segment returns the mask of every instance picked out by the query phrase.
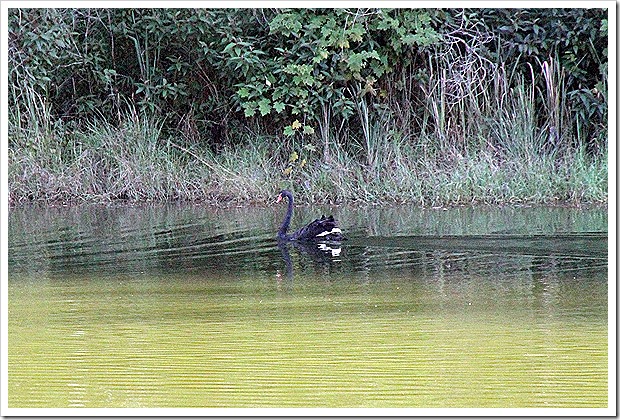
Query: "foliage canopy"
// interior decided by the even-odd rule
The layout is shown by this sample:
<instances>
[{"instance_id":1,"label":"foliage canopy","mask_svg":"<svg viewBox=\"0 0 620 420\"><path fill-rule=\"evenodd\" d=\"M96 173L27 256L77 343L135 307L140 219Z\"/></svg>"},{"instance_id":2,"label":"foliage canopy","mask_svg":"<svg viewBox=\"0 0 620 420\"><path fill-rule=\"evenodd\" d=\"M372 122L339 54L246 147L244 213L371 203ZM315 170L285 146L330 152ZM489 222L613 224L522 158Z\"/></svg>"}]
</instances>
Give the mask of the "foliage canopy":
<instances>
[{"instance_id":1,"label":"foliage canopy","mask_svg":"<svg viewBox=\"0 0 620 420\"><path fill-rule=\"evenodd\" d=\"M326 149L331 136L341 140L343 130L368 141L370 120L391 120L411 139L430 123L441 133L442 118L423 118L434 112L427 99L434 86L441 85L449 106L459 105L476 84L506 76L509 88L525 85L536 90L535 103L538 129L559 131L563 142L576 138L596 147L605 141L607 112L607 11L602 9L530 9L9 9L9 94L15 120L25 125L37 106L45 107L56 125L75 126L98 117L119 123L126 107L167 119L164 129L183 133L185 140L214 148L226 142L234 128L252 126L272 135L301 135L324 140ZM444 110L449 125L457 125L459 116L451 116L449 107ZM470 86L463 85L464 77L471 70Z\"/></svg>"}]
</instances>

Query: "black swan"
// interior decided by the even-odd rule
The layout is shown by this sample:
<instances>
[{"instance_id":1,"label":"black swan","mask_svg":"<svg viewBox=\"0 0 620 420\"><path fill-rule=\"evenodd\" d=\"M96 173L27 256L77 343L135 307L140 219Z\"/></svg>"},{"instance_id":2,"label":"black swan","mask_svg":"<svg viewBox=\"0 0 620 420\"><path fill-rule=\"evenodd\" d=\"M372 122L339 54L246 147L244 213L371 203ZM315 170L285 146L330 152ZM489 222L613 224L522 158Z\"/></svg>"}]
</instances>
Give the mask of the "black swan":
<instances>
[{"instance_id":1,"label":"black swan","mask_svg":"<svg viewBox=\"0 0 620 420\"><path fill-rule=\"evenodd\" d=\"M276 201L278 203L286 197L288 200L288 210L276 237L280 240L293 241L342 241L343 239L341 228L338 228L336 222L332 216L327 217L323 216L315 220L291 234L287 234L293 211L293 207L294 203L292 193L286 190L282 190L279 194Z\"/></svg>"}]
</instances>

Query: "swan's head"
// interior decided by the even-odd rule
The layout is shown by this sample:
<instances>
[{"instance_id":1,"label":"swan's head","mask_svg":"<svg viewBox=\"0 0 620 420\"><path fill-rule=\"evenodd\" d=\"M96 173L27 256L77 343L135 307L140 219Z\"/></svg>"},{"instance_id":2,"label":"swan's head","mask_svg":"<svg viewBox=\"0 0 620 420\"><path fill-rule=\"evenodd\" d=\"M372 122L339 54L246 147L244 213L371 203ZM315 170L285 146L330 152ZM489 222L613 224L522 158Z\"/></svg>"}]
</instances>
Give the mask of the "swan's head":
<instances>
[{"instance_id":1,"label":"swan's head","mask_svg":"<svg viewBox=\"0 0 620 420\"><path fill-rule=\"evenodd\" d=\"M276 203L278 203L284 199L285 197L289 199L290 200L292 199L292 195L289 191L285 190L281 190L276 199Z\"/></svg>"}]
</instances>

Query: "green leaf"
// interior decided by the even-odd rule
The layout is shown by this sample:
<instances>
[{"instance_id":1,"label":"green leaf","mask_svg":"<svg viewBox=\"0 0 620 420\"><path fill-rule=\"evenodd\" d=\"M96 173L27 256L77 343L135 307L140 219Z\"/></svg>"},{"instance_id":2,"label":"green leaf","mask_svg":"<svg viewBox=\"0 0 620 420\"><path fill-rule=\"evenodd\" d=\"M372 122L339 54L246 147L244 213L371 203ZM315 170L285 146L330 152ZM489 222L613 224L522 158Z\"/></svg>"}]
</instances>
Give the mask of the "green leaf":
<instances>
[{"instance_id":1,"label":"green leaf","mask_svg":"<svg viewBox=\"0 0 620 420\"><path fill-rule=\"evenodd\" d=\"M250 92L249 91L246 87L242 87L237 91L237 95L241 98L247 98L250 96Z\"/></svg>"},{"instance_id":2,"label":"green leaf","mask_svg":"<svg viewBox=\"0 0 620 420\"><path fill-rule=\"evenodd\" d=\"M258 103L259 110L262 116L264 116L270 113L271 109L270 100L266 98L262 98Z\"/></svg>"},{"instance_id":3,"label":"green leaf","mask_svg":"<svg viewBox=\"0 0 620 420\"><path fill-rule=\"evenodd\" d=\"M366 65L365 61L365 57L363 53L353 53L348 57L347 61L348 67L350 71L355 72L359 72Z\"/></svg>"},{"instance_id":4,"label":"green leaf","mask_svg":"<svg viewBox=\"0 0 620 420\"><path fill-rule=\"evenodd\" d=\"M242 106L244 109L244 115L247 117L251 117L255 115L256 109L256 102L252 101L251 102L247 102L242 104Z\"/></svg>"},{"instance_id":5,"label":"green leaf","mask_svg":"<svg viewBox=\"0 0 620 420\"><path fill-rule=\"evenodd\" d=\"M303 134L313 134L314 132L314 128L310 126L304 125L303 128Z\"/></svg>"},{"instance_id":6,"label":"green leaf","mask_svg":"<svg viewBox=\"0 0 620 420\"><path fill-rule=\"evenodd\" d=\"M283 103L278 101L273 103L273 108L277 111L275 112L280 113L285 109L286 105Z\"/></svg>"},{"instance_id":7,"label":"green leaf","mask_svg":"<svg viewBox=\"0 0 620 420\"><path fill-rule=\"evenodd\" d=\"M230 50L237 45L235 44L237 43L232 42L228 44L227 44L225 48L224 48L222 52L225 53L230 53Z\"/></svg>"}]
</instances>

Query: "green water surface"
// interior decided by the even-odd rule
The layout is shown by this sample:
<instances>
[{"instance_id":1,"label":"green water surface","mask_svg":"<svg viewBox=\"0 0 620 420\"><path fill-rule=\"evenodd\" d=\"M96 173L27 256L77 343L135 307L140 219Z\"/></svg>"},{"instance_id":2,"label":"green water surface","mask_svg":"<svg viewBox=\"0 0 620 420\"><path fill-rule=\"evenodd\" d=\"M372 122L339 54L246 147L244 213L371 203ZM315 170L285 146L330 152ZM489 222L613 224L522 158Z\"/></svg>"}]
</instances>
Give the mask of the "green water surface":
<instances>
[{"instance_id":1,"label":"green water surface","mask_svg":"<svg viewBox=\"0 0 620 420\"><path fill-rule=\"evenodd\" d=\"M9 407L606 407L608 403L607 214L603 209L463 209L428 211L405 209L334 209L349 237L336 251L277 246L272 238L281 214L271 209L210 210L196 207L94 208L71 209L12 209L9 219ZM300 208L296 220L307 220L317 211Z\"/></svg>"}]
</instances>

